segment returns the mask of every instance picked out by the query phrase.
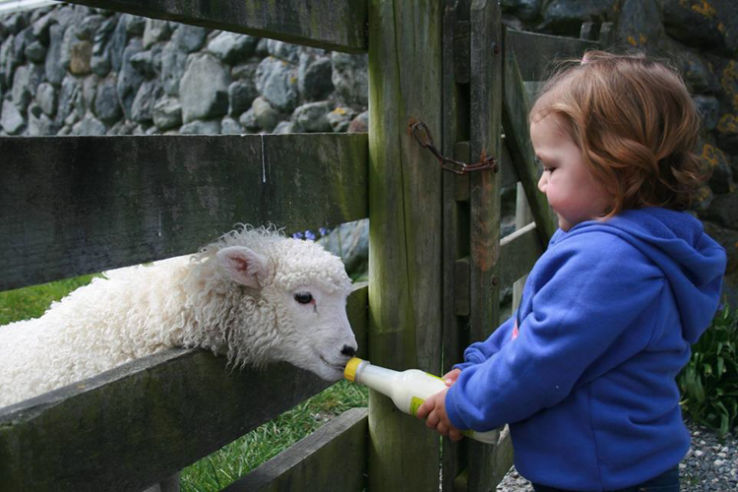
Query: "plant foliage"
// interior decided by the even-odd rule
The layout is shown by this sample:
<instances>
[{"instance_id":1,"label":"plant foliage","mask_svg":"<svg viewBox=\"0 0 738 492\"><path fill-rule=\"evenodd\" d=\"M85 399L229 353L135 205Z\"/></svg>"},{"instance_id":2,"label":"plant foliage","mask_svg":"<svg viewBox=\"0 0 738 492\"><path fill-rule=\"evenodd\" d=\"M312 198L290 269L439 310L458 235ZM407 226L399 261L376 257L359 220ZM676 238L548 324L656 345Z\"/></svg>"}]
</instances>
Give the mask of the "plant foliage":
<instances>
[{"instance_id":1,"label":"plant foliage","mask_svg":"<svg viewBox=\"0 0 738 492\"><path fill-rule=\"evenodd\" d=\"M727 306L718 312L711 325L692 348L693 352L690 360L677 378L682 398L682 407L692 420L717 431L721 436L738 428L738 310Z\"/></svg>"}]
</instances>

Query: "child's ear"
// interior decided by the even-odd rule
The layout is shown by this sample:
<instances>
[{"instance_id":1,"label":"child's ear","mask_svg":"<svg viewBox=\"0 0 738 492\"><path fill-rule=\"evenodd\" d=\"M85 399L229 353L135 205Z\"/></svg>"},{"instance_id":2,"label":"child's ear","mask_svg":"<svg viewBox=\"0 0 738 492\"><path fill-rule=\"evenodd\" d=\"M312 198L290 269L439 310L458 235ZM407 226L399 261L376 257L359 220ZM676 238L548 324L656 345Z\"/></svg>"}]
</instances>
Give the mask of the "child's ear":
<instances>
[{"instance_id":1,"label":"child's ear","mask_svg":"<svg viewBox=\"0 0 738 492\"><path fill-rule=\"evenodd\" d=\"M228 274L232 280L239 284L258 289L261 285L267 274L267 258L244 246L233 246L221 249L216 254L218 262Z\"/></svg>"}]
</instances>

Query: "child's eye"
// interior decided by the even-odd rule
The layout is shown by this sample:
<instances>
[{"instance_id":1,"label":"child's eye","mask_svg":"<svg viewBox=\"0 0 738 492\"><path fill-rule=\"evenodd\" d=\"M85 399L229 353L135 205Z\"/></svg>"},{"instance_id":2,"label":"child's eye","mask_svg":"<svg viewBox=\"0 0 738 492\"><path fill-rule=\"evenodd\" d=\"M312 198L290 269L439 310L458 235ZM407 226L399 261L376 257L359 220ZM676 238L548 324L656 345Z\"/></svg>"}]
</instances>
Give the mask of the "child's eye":
<instances>
[{"instance_id":1,"label":"child's eye","mask_svg":"<svg viewBox=\"0 0 738 492\"><path fill-rule=\"evenodd\" d=\"M544 173L549 171L549 173L553 172L555 168L548 166L537 156L536 155L535 160L536 164L541 168Z\"/></svg>"}]
</instances>

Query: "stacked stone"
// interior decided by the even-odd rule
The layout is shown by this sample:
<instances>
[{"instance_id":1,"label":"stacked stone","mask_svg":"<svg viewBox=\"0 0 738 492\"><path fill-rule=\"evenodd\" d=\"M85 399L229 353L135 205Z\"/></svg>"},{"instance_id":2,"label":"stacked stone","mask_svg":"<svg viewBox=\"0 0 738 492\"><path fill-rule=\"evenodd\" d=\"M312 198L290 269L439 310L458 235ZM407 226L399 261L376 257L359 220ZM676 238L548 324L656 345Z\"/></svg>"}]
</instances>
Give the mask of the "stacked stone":
<instances>
[{"instance_id":1,"label":"stacked stone","mask_svg":"<svg viewBox=\"0 0 738 492\"><path fill-rule=\"evenodd\" d=\"M348 131L351 124L356 131L366 130L367 82L366 55L349 55L296 46L277 41L77 6L62 5L10 15L0 21L0 95L3 101L0 117L0 135L113 135L179 133L188 134L226 134Z\"/></svg>"}]
</instances>

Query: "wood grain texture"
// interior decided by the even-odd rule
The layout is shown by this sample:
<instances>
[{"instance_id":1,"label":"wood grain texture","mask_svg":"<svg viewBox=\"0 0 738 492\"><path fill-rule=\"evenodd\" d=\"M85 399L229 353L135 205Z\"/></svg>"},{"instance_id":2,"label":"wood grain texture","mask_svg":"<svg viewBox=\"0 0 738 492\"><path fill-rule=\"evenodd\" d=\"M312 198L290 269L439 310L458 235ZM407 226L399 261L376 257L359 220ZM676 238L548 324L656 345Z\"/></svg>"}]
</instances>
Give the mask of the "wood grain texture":
<instances>
[{"instance_id":1,"label":"wood grain texture","mask_svg":"<svg viewBox=\"0 0 738 492\"><path fill-rule=\"evenodd\" d=\"M281 40L287 42L346 52L365 52L367 48L366 28L367 18L367 0L282 0L278 1L262 0L232 1L161 0L73 0L69 2L99 8L129 13L146 17L168 20Z\"/></svg>"},{"instance_id":2,"label":"wood grain texture","mask_svg":"<svg viewBox=\"0 0 738 492\"><path fill-rule=\"evenodd\" d=\"M369 261L370 357L373 363L397 369L415 367L437 373L440 365L441 273L441 169L437 160L407 132L411 118L423 121L436 139L441 135L441 1L369 0L369 51L370 257ZM371 437L369 460L369 490L438 490L439 437L411 418L398 412L387 398L370 391L369 408L369 430Z\"/></svg>"},{"instance_id":3,"label":"wood grain texture","mask_svg":"<svg viewBox=\"0 0 738 492\"><path fill-rule=\"evenodd\" d=\"M500 166L502 151L501 139L502 125L503 64L501 8L496 0L472 0L470 7L470 146L473 160L479 160L487 156L495 156ZM499 325L499 304L500 210L500 172L484 171L470 175L470 293L469 337L472 342L484 339ZM466 467L468 471L468 490L484 490L495 484L494 478L498 473L492 458L496 447L469 440L466 446Z\"/></svg>"},{"instance_id":4,"label":"wood grain texture","mask_svg":"<svg viewBox=\"0 0 738 492\"><path fill-rule=\"evenodd\" d=\"M463 349L468 343L467 317L469 313L470 283L469 274L469 176L444 172L442 176L442 235L443 239L442 256L442 363L441 374L450 369L450 365L461 359ZM468 0L444 0L442 49L443 119L442 152L461 162L471 162L469 135L469 9ZM453 482L460 469L464 456L461 445L447 440L442 442L442 476L441 491L453 490Z\"/></svg>"},{"instance_id":5,"label":"wood grain texture","mask_svg":"<svg viewBox=\"0 0 738 492\"><path fill-rule=\"evenodd\" d=\"M368 216L366 134L314 134L267 136L42 137L35 138L7 137L0 139L0 155L5 156L0 184L0 290L2 290L193 252L242 222L257 225L272 223L290 232L331 226Z\"/></svg>"},{"instance_id":6,"label":"wood grain texture","mask_svg":"<svg viewBox=\"0 0 738 492\"><path fill-rule=\"evenodd\" d=\"M470 113L470 148L472 160L480 160L488 156L494 156L499 161L502 150L501 140L502 126L501 116L502 110L502 29L500 21L501 11L495 0L473 0L470 6L471 75L470 88L470 103L473 109ZM486 338L497 325L498 317L498 299L499 290L493 279L497 274L499 256L500 206L500 172L488 170L470 174L470 234L469 238L471 266L470 330L473 339Z\"/></svg>"},{"instance_id":7,"label":"wood grain texture","mask_svg":"<svg viewBox=\"0 0 738 492\"><path fill-rule=\"evenodd\" d=\"M530 106L525 90L522 77L518 68L516 52L513 44L506 42L505 49L503 119L506 137L506 142L520 181L523 186L537 229L542 247L546 246L556 227L551 210L544 194L538 190L537 184L541 171L536 163L535 154L530 139L528 120L528 113ZM506 30L506 36L514 31Z\"/></svg>"},{"instance_id":8,"label":"wood grain texture","mask_svg":"<svg viewBox=\"0 0 738 492\"><path fill-rule=\"evenodd\" d=\"M224 489L225 492L291 492L305 490L312 492L358 492L364 489L364 479L368 429L366 408L353 408L333 419L308 436Z\"/></svg>"},{"instance_id":9,"label":"wood grain texture","mask_svg":"<svg viewBox=\"0 0 738 492\"><path fill-rule=\"evenodd\" d=\"M514 282L528 273L531 269L540 255L543 251L538 236L535 223L531 222L525 226L502 238L501 243L500 268L499 274L500 282L500 287L505 288L511 286Z\"/></svg>"}]
</instances>

